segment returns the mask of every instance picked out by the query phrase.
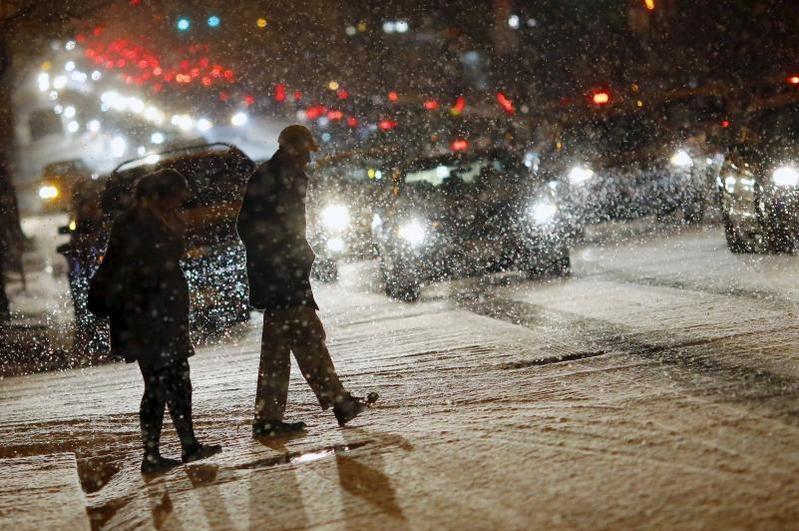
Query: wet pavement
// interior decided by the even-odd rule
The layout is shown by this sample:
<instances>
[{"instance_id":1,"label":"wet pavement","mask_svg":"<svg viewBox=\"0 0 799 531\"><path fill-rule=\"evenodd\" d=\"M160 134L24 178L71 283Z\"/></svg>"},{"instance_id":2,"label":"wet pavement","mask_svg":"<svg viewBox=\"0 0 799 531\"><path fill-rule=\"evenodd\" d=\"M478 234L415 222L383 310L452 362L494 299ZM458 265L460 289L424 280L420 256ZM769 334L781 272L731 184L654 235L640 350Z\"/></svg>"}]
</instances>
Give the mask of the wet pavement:
<instances>
[{"instance_id":1,"label":"wet pavement","mask_svg":"<svg viewBox=\"0 0 799 531\"><path fill-rule=\"evenodd\" d=\"M63 493L64 522L78 509L85 509L86 521L94 529L148 527L171 529L321 528L620 529L788 529L799 520L799 331L798 256L744 256L728 253L718 227L672 229L665 237L644 233L625 243L601 238L573 251L574 274L570 278L529 280L516 273L495 274L427 286L418 304L391 302L379 292L374 262L348 265L338 285L316 287L331 351L345 383L355 392L380 391L380 402L346 429L338 429L332 414L320 411L294 366L287 418L306 420L310 430L296 437L254 442L248 435L258 358L260 317L230 332L221 343L200 348L192 363L196 422L203 439L226 447L221 455L148 479L139 475L138 404L142 387L136 367L122 364L0 380L0 459L31 459L42 468L74 453L75 468L63 467L61 483L34 495L16 486L31 469L0 465L0 507L24 507L26 511L0 511L0 528L10 527L52 505L51 497ZM179 453L171 425L164 436L166 456ZM77 481L83 496L73 496Z\"/></svg>"}]
</instances>

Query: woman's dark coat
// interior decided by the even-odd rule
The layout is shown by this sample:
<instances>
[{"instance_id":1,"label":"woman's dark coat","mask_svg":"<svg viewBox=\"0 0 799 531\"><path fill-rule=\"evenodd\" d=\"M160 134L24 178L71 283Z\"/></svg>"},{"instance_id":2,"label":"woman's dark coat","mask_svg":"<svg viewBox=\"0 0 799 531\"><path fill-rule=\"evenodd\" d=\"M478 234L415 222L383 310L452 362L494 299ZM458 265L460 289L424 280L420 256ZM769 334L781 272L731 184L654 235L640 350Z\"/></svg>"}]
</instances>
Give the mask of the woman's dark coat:
<instances>
[{"instance_id":1,"label":"woman's dark coat","mask_svg":"<svg viewBox=\"0 0 799 531\"><path fill-rule=\"evenodd\" d=\"M271 159L258 167L249 180L237 222L237 230L247 250L247 266L250 289L250 302L253 307L269 312L273 312L301 306L306 306L318 309L311 290L310 273L315 256L306 238L306 220L305 201L307 178L303 171L291 163L279 149Z\"/></svg>"},{"instance_id":2,"label":"woman's dark coat","mask_svg":"<svg viewBox=\"0 0 799 531\"><path fill-rule=\"evenodd\" d=\"M101 267L109 290L111 341L112 354L124 358L126 362L138 361L147 367L159 368L185 359L194 354L189 335L189 294L187 282L179 264L185 250L182 235L176 234L147 209L135 207L115 218L113 223L106 253Z\"/></svg>"}]
</instances>

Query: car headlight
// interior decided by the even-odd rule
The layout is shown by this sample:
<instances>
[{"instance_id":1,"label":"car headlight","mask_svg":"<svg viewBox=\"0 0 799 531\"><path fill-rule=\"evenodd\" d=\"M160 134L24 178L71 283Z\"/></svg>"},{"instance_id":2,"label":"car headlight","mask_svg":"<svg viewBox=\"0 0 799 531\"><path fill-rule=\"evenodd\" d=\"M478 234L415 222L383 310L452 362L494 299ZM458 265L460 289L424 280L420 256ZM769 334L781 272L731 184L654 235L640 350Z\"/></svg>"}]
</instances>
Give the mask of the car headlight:
<instances>
[{"instance_id":1,"label":"car headlight","mask_svg":"<svg viewBox=\"0 0 799 531\"><path fill-rule=\"evenodd\" d=\"M799 169L793 166L783 166L774 170L772 177L772 179L775 185L785 187L794 187L799 185Z\"/></svg>"},{"instance_id":2,"label":"car headlight","mask_svg":"<svg viewBox=\"0 0 799 531\"><path fill-rule=\"evenodd\" d=\"M343 239L339 238L332 238L327 241L327 246L328 250L334 253L342 252L345 247L345 243Z\"/></svg>"},{"instance_id":3,"label":"car headlight","mask_svg":"<svg viewBox=\"0 0 799 531\"><path fill-rule=\"evenodd\" d=\"M346 206L338 204L335 204L326 206L321 212L321 221L326 228L333 231L339 231L345 229L348 225L350 221L349 209Z\"/></svg>"},{"instance_id":4,"label":"car headlight","mask_svg":"<svg viewBox=\"0 0 799 531\"><path fill-rule=\"evenodd\" d=\"M594 171L589 168L582 166L575 166L570 170L568 175L569 181L571 185L576 186L582 184L590 179L594 175Z\"/></svg>"},{"instance_id":5,"label":"car headlight","mask_svg":"<svg viewBox=\"0 0 799 531\"><path fill-rule=\"evenodd\" d=\"M671 156L670 160L670 164L676 167L683 168L687 168L693 166L693 160L689 154L684 150L679 150Z\"/></svg>"},{"instance_id":6,"label":"car headlight","mask_svg":"<svg viewBox=\"0 0 799 531\"><path fill-rule=\"evenodd\" d=\"M552 220L558 211L558 208L555 204L548 200L541 200L533 204L529 209L528 214L537 225L544 225L552 221Z\"/></svg>"},{"instance_id":7,"label":"car headlight","mask_svg":"<svg viewBox=\"0 0 799 531\"><path fill-rule=\"evenodd\" d=\"M737 177L730 175L724 178L724 187L727 192L731 194L735 192L735 188L737 183Z\"/></svg>"},{"instance_id":8,"label":"car headlight","mask_svg":"<svg viewBox=\"0 0 799 531\"><path fill-rule=\"evenodd\" d=\"M400 226L398 232L399 236L413 246L417 246L423 243L426 237L426 231L422 223L417 220L413 220Z\"/></svg>"},{"instance_id":9,"label":"car headlight","mask_svg":"<svg viewBox=\"0 0 799 531\"><path fill-rule=\"evenodd\" d=\"M53 200L57 198L60 194L59 190L56 186L50 185L44 185L39 188L38 194L41 199L46 200Z\"/></svg>"}]
</instances>

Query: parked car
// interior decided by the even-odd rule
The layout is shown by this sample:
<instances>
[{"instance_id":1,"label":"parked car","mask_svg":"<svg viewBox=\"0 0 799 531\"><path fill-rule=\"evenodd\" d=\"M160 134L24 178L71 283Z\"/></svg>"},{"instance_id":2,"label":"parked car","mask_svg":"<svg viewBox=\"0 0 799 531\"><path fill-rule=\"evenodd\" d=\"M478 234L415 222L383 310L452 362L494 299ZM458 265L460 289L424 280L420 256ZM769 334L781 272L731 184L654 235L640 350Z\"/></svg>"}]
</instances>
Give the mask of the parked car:
<instances>
[{"instance_id":1,"label":"parked car","mask_svg":"<svg viewBox=\"0 0 799 531\"><path fill-rule=\"evenodd\" d=\"M761 102L749 110L737 141L731 146L716 183L718 199L722 214L728 248L734 253L763 252L790 252L796 249L799 238L799 99L780 97L776 100Z\"/></svg>"},{"instance_id":2,"label":"parked car","mask_svg":"<svg viewBox=\"0 0 799 531\"><path fill-rule=\"evenodd\" d=\"M519 269L530 275L546 273L568 274L570 267L571 228L561 212L555 185L532 177L518 156L506 149L479 152L457 153L408 161L398 166L392 176L392 201L386 203L374 220L374 231L379 253L379 261L387 295L409 301L418 299L422 285L431 280L498 269Z\"/></svg>"},{"instance_id":3,"label":"parked car","mask_svg":"<svg viewBox=\"0 0 799 531\"><path fill-rule=\"evenodd\" d=\"M240 205L244 185L254 169L254 163L243 152L231 145L218 143L202 145L154 154L122 163L108 176L101 178L103 189L99 196L102 218L88 224L76 216L66 230L73 237L60 250L82 270L92 272L99 265L107 240L111 222L116 216L131 205L133 185L137 178L151 171L167 167L176 169L187 178L193 195L182 211L187 223L187 252L182 264L190 287L191 299L191 321L194 328L215 328L249 319L248 288L245 261L245 251L235 230L235 221ZM85 311L86 282L71 285L76 311ZM79 242L89 242L94 248L87 249Z\"/></svg>"}]
</instances>

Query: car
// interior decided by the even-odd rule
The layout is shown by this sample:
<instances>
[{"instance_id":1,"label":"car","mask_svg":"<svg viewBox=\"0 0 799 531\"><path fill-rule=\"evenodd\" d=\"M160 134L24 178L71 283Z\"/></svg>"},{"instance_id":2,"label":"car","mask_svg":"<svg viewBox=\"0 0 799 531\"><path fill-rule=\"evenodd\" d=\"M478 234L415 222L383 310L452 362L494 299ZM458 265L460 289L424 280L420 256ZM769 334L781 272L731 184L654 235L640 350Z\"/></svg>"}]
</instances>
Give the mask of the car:
<instances>
[{"instance_id":1,"label":"car","mask_svg":"<svg viewBox=\"0 0 799 531\"><path fill-rule=\"evenodd\" d=\"M653 116L636 111L631 113L613 112L593 113L584 118L562 124L553 147L540 155L538 170L548 178L561 183L568 206L567 210L574 223L579 226L617 219L631 219L654 215L662 220L676 212L687 222L698 222L704 219L707 157L670 130L662 128Z\"/></svg>"},{"instance_id":2,"label":"car","mask_svg":"<svg viewBox=\"0 0 799 531\"><path fill-rule=\"evenodd\" d=\"M82 159L72 159L49 163L44 166L37 193L41 203L41 209L46 212L67 211L70 206L74 189L80 183L97 177L85 163Z\"/></svg>"},{"instance_id":3,"label":"car","mask_svg":"<svg viewBox=\"0 0 799 531\"><path fill-rule=\"evenodd\" d=\"M441 156L416 159L402 163L393 170L390 193L393 199L374 218L374 237L378 247L380 269L388 296L412 302L419 298L422 286L428 281L490 270L519 269L532 276L550 273L565 275L570 271L571 228L560 212L556 187L548 182L532 178L520 158L510 151L499 149L473 152L459 152Z\"/></svg>"},{"instance_id":4,"label":"car","mask_svg":"<svg viewBox=\"0 0 799 531\"><path fill-rule=\"evenodd\" d=\"M727 245L732 253L771 252L791 252L796 250L799 239L799 96L788 98L781 97L753 105L745 118L737 140L730 148L716 182L717 196L722 215Z\"/></svg>"},{"instance_id":5,"label":"car","mask_svg":"<svg viewBox=\"0 0 799 531\"><path fill-rule=\"evenodd\" d=\"M182 263L190 287L191 301L190 321L195 330L213 330L250 319L245 250L236 233L235 224L245 184L255 168L255 163L235 146L221 143L199 145L154 154L124 162L101 180L103 188L100 196L101 220L93 220L90 225L74 218L65 232L71 234L70 242L59 249L78 267L91 274L99 264L106 244L111 222L116 216L131 205L133 184L141 175L163 168L174 168L186 177L193 195L181 211L187 223L187 251ZM76 311L84 311L88 282L81 282L72 287ZM88 249L79 243L89 241L96 248Z\"/></svg>"},{"instance_id":6,"label":"car","mask_svg":"<svg viewBox=\"0 0 799 531\"><path fill-rule=\"evenodd\" d=\"M381 197L382 184L390 174L393 156L391 152L384 149L373 148L347 151L325 157L315 162L312 169L307 204L308 238L317 256L312 273L317 280L328 281L336 280L338 273L338 261L345 259L374 258L374 248L371 229L375 208Z\"/></svg>"}]
</instances>

